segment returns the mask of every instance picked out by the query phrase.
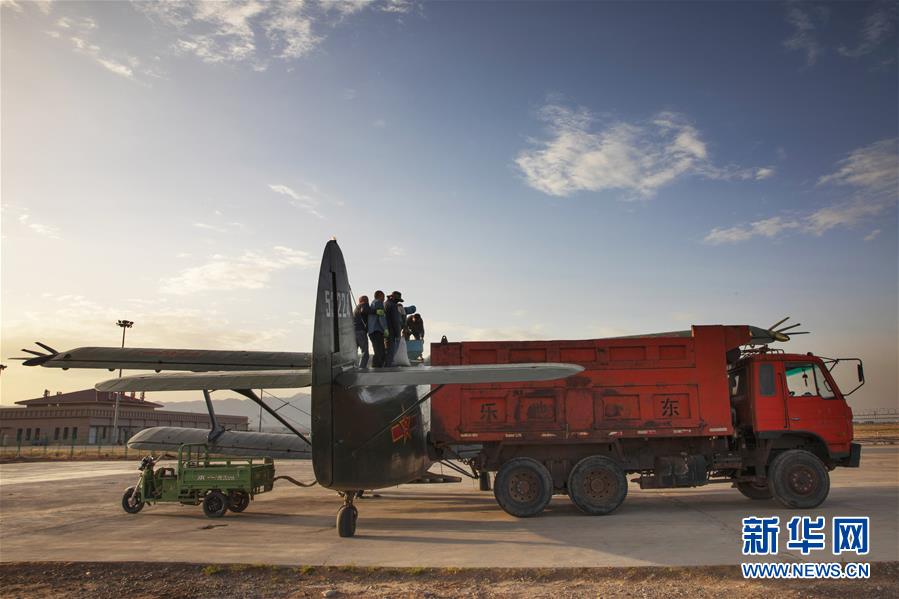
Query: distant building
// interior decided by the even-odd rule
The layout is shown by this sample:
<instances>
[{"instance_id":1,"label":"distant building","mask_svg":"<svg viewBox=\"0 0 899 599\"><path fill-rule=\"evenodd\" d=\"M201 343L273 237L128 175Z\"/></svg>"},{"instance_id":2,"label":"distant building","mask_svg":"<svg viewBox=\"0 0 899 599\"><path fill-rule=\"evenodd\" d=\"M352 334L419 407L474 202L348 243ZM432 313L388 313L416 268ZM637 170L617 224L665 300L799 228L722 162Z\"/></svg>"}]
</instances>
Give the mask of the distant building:
<instances>
[{"instance_id":1,"label":"distant building","mask_svg":"<svg viewBox=\"0 0 899 599\"><path fill-rule=\"evenodd\" d=\"M43 397L15 402L25 408L0 408L0 437L4 445L20 444L24 445L63 444L114 444L113 422L116 393L87 390L52 395L46 391ZM158 426L169 426L189 428L210 428L209 414L161 410L162 404L147 401L134 395L120 394L118 423L119 439L123 442L142 429ZM215 414L220 424L230 430L248 430L248 418L243 416L232 416Z\"/></svg>"}]
</instances>

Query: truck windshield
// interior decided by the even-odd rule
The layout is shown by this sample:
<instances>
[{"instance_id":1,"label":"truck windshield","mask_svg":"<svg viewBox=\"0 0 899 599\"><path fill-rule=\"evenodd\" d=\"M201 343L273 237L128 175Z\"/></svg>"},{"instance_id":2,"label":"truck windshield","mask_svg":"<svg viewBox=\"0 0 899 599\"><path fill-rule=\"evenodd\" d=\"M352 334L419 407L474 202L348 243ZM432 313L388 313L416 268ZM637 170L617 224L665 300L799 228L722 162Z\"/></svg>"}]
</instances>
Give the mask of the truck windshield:
<instances>
[{"instance_id":1,"label":"truck windshield","mask_svg":"<svg viewBox=\"0 0 899 599\"><path fill-rule=\"evenodd\" d=\"M809 363L787 363L785 367L787 385L790 396L819 396L825 399L832 399L835 395L823 373L818 365Z\"/></svg>"}]
</instances>

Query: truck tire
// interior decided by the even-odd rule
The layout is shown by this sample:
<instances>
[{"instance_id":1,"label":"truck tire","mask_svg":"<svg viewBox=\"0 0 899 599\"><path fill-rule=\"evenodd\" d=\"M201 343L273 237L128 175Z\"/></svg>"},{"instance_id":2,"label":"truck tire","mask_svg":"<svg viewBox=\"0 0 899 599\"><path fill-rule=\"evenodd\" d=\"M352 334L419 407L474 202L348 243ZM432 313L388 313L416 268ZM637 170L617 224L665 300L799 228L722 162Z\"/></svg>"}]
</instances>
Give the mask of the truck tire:
<instances>
[{"instance_id":1,"label":"truck tire","mask_svg":"<svg viewBox=\"0 0 899 599\"><path fill-rule=\"evenodd\" d=\"M127 488L124 493L122 499L122 506L125 512L131 514L135 514L141 511L145 504L142 497L138 497L137 501L132 502L131 498L135 487L132 486Z\"/></svg>"},{"instance_id":2,"label":"truck tire","mask_svg":"<svg viewBox=\"0 0 899 599\"><path fill-rule=\"evenodd\" d=\"M810 452L803 450L789 450L780 454L772 461L768 471L768 481L769 488L774 498L787 507L802 509L808 509L816 507L824 501L829 493L830 483L828 470L820 459Z\"/></svg>"},{"instance_id":3,"label":"truck tire","mask_svg":"<svg viewBox=\"0 0 899 599\"><path fill-rule=\"evenodd\" d=\"M604 456L589 456L580 460L571 471L568 478L568 491L570 499L581 511L589 515L604 515L612 512L623 502L627 494L627 481L623 469L613 460Z\"/></svg>"},{"instance_id":4,"label":"truck tire","mask_svg":"<svg viewBox=\"0 0 899 599\"><path fill-rule=\"evenodd\" d=\"M203 510L206 516L212 518L218 518L224 516L228 508L229 503L227 497L220 491L214 490L208 493L207 493L203 500Z\"/></svg>"},{"instance_id":5,"label":"truck tire","mask_svg":"<svg viewBox=\"0 0 899 599\"><path fill-rule=\"evenodd\" d=\"M516 517L532 517L542 512L551 500L553 492L553 484L551 475L545 466L532 458L519 457L508 461L498 471L494 481L494 492L497 502L504 511Z\"/></svg>"},{"instance_id":6,"label":"truck tire","mask_svg":"<svg viewBox=\"0 0 899 599\"><path fill-rule=\"evenodd\" d=\"M248 506L250 502L250 498L249 494L243 491L232 491L229 495L229 509L234 512L239 513L244 511Z\"/></svg>"},{"instance_id":7,"label":"truck tire","mask_svg":"<svg viewBox=\"0 0 899 599\"><path fill-rule=\"evenodd\" d=\"M757 500L763 500L770 499L774 496L767 483L758 483L750 481L742 481L736 483L736 487L742 495L750 499Z\"/></svg>"}]
</instances>

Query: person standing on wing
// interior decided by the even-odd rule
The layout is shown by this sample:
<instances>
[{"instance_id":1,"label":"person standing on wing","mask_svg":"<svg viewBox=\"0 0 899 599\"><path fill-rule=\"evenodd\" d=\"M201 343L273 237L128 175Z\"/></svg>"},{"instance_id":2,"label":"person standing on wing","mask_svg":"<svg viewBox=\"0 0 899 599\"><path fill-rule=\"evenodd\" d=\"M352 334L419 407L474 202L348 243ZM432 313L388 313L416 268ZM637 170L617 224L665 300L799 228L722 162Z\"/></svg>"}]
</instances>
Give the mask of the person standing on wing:
<instances>
[{"instance_id":1,"label":"person standing on wing","mask_svg":"<svg viewBox=\"0 0 899 599\"><path fill-rule=\"evenodd\" d=\"M388 334L387 353L385 361L385 366L395 366L394 361L401 337L405 324L407 314L413 313L417 310L415 306L411 306L407 308L403 306L402 294L398 291L393 291L385 304L385 309L388 326Z\"/></svg>"},{"instance_id":2,"label":"person standing on wing","mask_svg":"<svg viewBox=\"0 0 899 599\"><path fill-rule=\"evenodd\" d=\"M388 328L384 302L384 292L378 289L374 294L374 300L371 304L368 316L368 335L371 340L373 352L372 365L373 368L379 368L385 366L385 334Z\"/></svg>"},{"instance_id":3,"label":"person standing on wing","mask_svg":"<svg viewBox=\"0 0 899 599\"><path fill-rule=\"evenodd\" d=\"M361 352L361 359L358 367L364 369L368 367L369 355L368 321L371 310L368 296L363 295L359 298L359 302L354 311L354 328L357 346Z\"/></svg>"}]
</instances>

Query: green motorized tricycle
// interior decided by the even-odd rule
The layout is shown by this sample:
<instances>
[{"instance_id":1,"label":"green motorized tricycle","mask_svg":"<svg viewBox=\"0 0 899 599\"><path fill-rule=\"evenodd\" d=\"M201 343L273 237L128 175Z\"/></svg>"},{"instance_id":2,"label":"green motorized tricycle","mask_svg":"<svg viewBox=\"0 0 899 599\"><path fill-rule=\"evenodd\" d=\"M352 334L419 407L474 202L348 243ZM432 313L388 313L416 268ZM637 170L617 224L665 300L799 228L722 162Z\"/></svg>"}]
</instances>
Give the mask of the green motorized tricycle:
<instances>
[{"instance_id":1,"label":"green motorized tricycle","mask_svg":"<svg viewBox=\"0 0 899 599\"><path fill-rule=\"evenodd\" d=\"M126 489L122 498L122 507L128 513L134 514L140 512L146 503L167 502L194 505L202 503L204 513L209 517L221 517L228 511L243 512L255 495L272 490L274 482L274 464L272 458L224 458L210 457L208 447L203 444L186 444L179 447L176 467L155 467L161 457L145 456L139 464L140 477L136 485Z\"/></svg>"}]
</instances>

